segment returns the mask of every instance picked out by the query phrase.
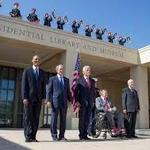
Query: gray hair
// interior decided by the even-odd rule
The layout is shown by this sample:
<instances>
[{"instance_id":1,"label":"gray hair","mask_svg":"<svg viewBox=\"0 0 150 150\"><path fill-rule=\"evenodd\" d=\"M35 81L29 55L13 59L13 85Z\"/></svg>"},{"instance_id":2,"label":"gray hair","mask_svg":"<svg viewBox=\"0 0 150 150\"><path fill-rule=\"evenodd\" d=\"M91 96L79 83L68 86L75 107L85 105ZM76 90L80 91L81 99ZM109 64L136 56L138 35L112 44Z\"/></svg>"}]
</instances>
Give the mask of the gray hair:
<instances>
[{"instance_id":1,"label":"gray hair","mask_svg":"<svg viewBox=\"0 0 150 150\"><path fill-rule=\"evenodd\" d=\"M56 72L60 66L61 67L63 68L63 66L64 65L60 64L56 66Z\"/></svg>"},{"instance_id":2,"label":"gray hair","mask_svg":"<svg viewBox=\"0 0 150 150\"><path fill-rule=\"evenodd\" d=\"M91 67L89 66L84 66L82 70L84 73L86 69L91 69Z\"/></svg>"},{"instance_id":3,"label":"gray hair","mask_svg":"<svg viewBox=\"0 0 150 150\"><path fill-rule=\"evenodd\" d=\"M133 79L129 79L127 82L128 85L131 81L134 82L134 80Z\"/></svg>"}]
</instances>

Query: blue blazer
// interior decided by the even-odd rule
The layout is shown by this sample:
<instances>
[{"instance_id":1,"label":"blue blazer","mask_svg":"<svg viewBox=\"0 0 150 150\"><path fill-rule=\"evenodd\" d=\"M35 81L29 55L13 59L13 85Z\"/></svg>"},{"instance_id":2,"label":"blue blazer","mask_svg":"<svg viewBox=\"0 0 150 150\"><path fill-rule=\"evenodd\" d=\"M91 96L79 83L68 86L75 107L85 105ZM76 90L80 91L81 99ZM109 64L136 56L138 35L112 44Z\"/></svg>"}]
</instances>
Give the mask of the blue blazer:
<instances>
[{"instance_id":1,"label":"blue blazer","mask_svg":"<svg viewBox=\"0 0 150 150\"><path fill-rule=\"evenodd\" d=\"M52 105L52 109L53 107L55 108L62 107L60 106L67 107L67 102L70 101L71 101L71 95L70 90L69 79L65 77L63 77L64 81L64 83L63 87L62 87L58 77L57 75L52 77L51 78L50 76L49 81L46 88L46 100L50 101Z\"/></svg>"}]
</instances>

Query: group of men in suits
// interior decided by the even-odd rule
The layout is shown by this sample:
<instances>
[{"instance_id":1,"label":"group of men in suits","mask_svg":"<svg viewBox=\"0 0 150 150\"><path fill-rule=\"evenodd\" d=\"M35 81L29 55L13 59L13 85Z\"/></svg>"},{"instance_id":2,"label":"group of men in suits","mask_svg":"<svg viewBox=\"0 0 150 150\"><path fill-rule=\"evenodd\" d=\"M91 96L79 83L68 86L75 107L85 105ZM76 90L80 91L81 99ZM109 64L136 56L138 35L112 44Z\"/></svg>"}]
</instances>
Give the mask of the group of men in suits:
<instances>
[{"instance_id":1,"label":"group of men in suits","mask_svg":"<svg viewBox=\"0 0 150 150\"><path fill-rule=\"evenodd\" d=\"M51 106L52 111L51 124L51 134L53 141L61 140L66 141L65 135L66 123L66 119L68 103L72 101L69 83L69 79L64 76L64 68L62 64L56 66L56 76L50 77L46 86L46 84L44 71L40 67L40 57L36 55L32 57L32 66L24 70L22 77L22 98L24 106L24 114L23 118L24 130L25 142L38 142L36 138L36 134L38 129L41 106L43 102L47 104L47 106ZM78 105L79 109L79 140L87 140L91 139L88 136L91 131L92 127L89 126L91 120L94 116L93 111L95 107L95 102L96 94L95 81L91 77L91 70L90 66L84 66L82 71L84 75L78 79L77 82L74 95L75 95L75 100ZM129 126L128 137L135 137L135 130L136 116L139 109L139 101L138 97L137 92L134 88L134 82L131 78L128 82L128 88L123 89L123 94L122 98L123 102L123 111L126 116L127 114L128 123L129 121ZM58 135L57 128L58 116L59 114L60 122L59 128L60 130Z\"/></svg>"}]
</instances>

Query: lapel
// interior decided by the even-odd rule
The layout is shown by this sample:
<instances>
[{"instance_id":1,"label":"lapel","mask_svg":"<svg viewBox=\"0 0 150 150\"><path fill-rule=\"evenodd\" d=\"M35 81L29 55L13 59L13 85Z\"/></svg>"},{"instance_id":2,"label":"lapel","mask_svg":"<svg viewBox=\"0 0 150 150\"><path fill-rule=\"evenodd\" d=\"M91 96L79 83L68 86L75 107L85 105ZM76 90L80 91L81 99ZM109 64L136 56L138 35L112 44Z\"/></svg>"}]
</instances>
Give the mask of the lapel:
<instances>
[{"instance_id":1,"label":"lapel","mask_svg":"<svg viewBox=\"0 0 150 150\"><path fill-rule=\"evenodd\" d=\"M38 80L39 82L42 76L42 71L39 67L39 73Z\"/></svg>"},{"instance_id":2,"label":"lapel","mask_svg":"<svg viewBox=\"0 0 150 150\"><path fill-rule=\"evenodd\" d=\"M39 84L42 74L42 72L40 68L39 67L39 71L38 80L36 80L36 78L35 73L33 68L31 68L31 74L35 83L38 84Z\"/></svg>"},{"instance_id":3,"label":"lapel","mask_svg":"<svg viewBox=\"0 0 150 150\"><path fill-rule=\"evenodd\" d=\"M93 82L91 78L89 78L90 82L90 89L94 88L93 87Z\"/></svg>"},{"instance_id":4,"label":"lapel","mask_svg":"<svg viewBox=\"0 0 150 150\"><path fill-rule=\"evenodd\" d=\"M82 79L82 82L85 88L86 87L87 89L88 86L86 81L84 77L80 78Z\"/></svg>"},{"instance_id":5,"label":"lapel","mask_svg":"<svg viewBox=\"0 0 150 150\"><path fill-rule=\"evenodd\" d=\"M92 87L92 81L90 77L89 76L90 86L89 88L88 84L89 83L87 83L85 78L83 77L82 76L83 83L86 88L91 89Z\"/></svg>"},{"instance_id":6,"label":"lapel","mask_svg":"<svg viewBox=\"0 0 150 150\"><path fill-rule=\"evenodd\" d=\"M60 87L60 82L58 76L56 74L55 79L57 88L58 87Z\"/></svg>"},{"instance_id":7,"label":"lapel","mask_svg":"<svg viewBox=\"0 0 150 150\"><path fill-rule=\"evenodd\" d=\"M136 96L136 92L134 88L132 92L129 88L128 86L128 91L132 96Z\"/></svg>"},{"instance_id":8,"label":"lapel","mask_svg":"<svg viewBox=\"0 0 150 150\"><path fill-rule=\"evenodd\" d=\"M63 77L64 81L64 87L66 87L67 83L67 81L65 77Z\"/></svg>"},{"instance_id":9,"label":"lapel","mask_svg":"<svg viewBox=\"0 0 150 150\"><path fill-rule=\"evenodd\" d=\"M30 70L33 80L36 82L36 77L35 76L34 69L32 67Z\"/></svg>"}]
</instances>

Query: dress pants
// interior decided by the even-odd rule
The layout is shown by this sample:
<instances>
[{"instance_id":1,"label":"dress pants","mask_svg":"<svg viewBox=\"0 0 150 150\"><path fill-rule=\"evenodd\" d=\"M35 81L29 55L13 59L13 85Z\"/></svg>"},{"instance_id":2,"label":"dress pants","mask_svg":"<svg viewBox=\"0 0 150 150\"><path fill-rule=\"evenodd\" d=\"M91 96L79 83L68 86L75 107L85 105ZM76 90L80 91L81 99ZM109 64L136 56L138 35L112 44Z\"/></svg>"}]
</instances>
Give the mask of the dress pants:
<instances>
[{"instance_id":1,"label":"dress pants","mask_svg":"<svg viewBox=\"0 0 150 150\"><path fill-rule=\"evenodd\" d=\"M128 112L127 115L128 122L129 128L129 136L135 136L135 130L136 120L137 112Z\"/></svg>"},{"instance_id":2,"label":"dress pants","mask_svg":"<svg viewBox=\"0 0 150 150\"><path fill-rule=\"evenodd\" d=\"M26 106L24 106L24 112L23 121L24 129L24 133L26 140L35 139L36 139L36 134L38 129L39 121L40 114L41 108L41 102L35 101L37 102L31 102Z\"/></svg>"},{"instance_id":3,"label":"dress pants","mask_svg":"<svg viewBox=\"0 0 150 150\"><path fill-rule=\"evenodd\" d=\"M87 137L89 124L90 118L92 111L91 107L87 106L88 107L84 106L81 106L79 112L79 135L80 139L83 139Z\"/></svg>"},{"instance_id":4,"label":"dress pants","mask_svg":"<svg viewBox=\"0 0 150 150\"><path fill-rule=\"evenodd\" d=\"M60 131L59 132L59 136L60 140L61 138L65 138L64 137L66 126L66 118L67 110L67 106L62 106L55 108L53 106L52 110L51 125L50 131L51 131L52 138L57 138L57 126L58 114L59 116L60 122L59 127Z\"/></svg>"}]
</instances>

